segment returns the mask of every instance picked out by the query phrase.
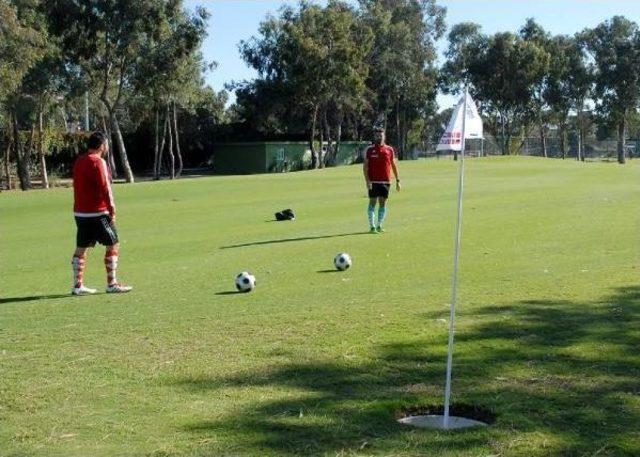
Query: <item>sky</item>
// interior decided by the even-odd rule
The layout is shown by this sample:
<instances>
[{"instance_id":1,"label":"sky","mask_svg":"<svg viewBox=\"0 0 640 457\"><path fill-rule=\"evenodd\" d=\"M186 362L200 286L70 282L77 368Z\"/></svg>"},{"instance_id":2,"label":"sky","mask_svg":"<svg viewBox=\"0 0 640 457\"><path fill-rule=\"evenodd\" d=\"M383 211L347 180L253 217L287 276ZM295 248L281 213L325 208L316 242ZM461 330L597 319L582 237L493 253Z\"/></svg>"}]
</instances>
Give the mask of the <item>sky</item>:
<instances>
[{"instance_id":1,"label":"sky","mask_svg":"<svg viewBox=\"0 0 640 457\"><path fill-rule=\"evenodd\" d=\"M480 24L484 33L490 34L506 31L516 32L525 22L528 17L532 17L547 30L554 34L573 34L586 28L595 26L604 20L616 15L623 15L640 25L640 0L439 0L438 4L447 8L446 23L448 28L460 22L474 22ZM283 4L296 5L298 1L284 0L185 0L185 4L188 9L194 9L197 5L205 7L211 15L208 25L208 36L203 44L202 50L205 61L215 61L218 65L214 71L206 75L206 82L218 91L224 89L226 83L256 78L257 74L242 61L238 49L238 43L242 40L247 40L256 35L260 24L269 13L276 14ZM451 96L438 95L438 102L442 110L452 105L455 101ZM447 46L446 35L437 43L441 57ZM319 0L315 2L324 5L327 1Z\"/></svg>"}]
</instances>

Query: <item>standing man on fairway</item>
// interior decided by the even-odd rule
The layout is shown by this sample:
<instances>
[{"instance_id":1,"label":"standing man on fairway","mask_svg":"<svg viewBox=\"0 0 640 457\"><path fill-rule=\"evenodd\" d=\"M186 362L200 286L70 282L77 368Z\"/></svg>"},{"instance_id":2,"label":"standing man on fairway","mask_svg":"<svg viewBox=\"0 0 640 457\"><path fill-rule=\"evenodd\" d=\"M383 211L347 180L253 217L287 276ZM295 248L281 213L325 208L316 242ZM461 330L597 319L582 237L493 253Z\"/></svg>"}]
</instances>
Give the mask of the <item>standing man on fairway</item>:
<instances>
[{"instance_id":1,"label":"standing man on fairway","mask_svg":"<svg viewBox=\"0 0 640 457\"><path fill-rule=\"evenodd\" d=\"M367 212L370 229L370 233L380 233L384 231L382 224L385 218L386 212L386 204L389 194L391 183L391 170L395 178L397 192L401 190L400 182L395 154L393 147L385 144L385 131L381 124L376 124L373 129L373 144L366 149L364 160L363 169L366 185L368 190L369 202ZM376 200L379 206L378 209L377 221L375 221L375 212Z\"/></svg>"},{"instance_id":2,"label":"standing man on fairway","mask_svg":"<svg viewBox=\"0 0 640 457\"><path fill-rule=\"evenodd\" d=\"M115 225L116 211L111 189L111 175L104 158L108 152L108 140L104 133L97 131L92 133L88 141L88 151L80 155L76 160L73 167L74 209L74 214L77 227L76 248L72 259L73 277L74 281L71 293L75 295L95 294L97 290L84 286L83 279L88 249L98 242L106 247L104 260L107 276L106 293L123 293L131 291L132 287L119 284L116 275L119 245L117 231Z\"/></svg>"}]
</instances>

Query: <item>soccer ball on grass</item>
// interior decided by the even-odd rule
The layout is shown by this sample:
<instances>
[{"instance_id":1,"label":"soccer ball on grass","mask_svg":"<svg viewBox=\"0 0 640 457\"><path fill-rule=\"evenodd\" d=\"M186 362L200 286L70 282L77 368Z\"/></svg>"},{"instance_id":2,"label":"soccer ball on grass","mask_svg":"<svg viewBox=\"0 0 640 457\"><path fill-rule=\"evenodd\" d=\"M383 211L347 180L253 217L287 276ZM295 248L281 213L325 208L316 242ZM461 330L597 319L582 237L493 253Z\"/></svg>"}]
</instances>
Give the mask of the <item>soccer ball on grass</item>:
<instances>
[{"instance_id":1,"label":"soccer ball on grass","mask_svg":"<svg viewBox=\"0 0 640 457\"><path fill-rule=\"evenodd\" d=\"M349 269L352 263L352 260L348 253L340 253L335 256L334 260L334 264L337 269L343 271Z\"/></svg>"},{"instance_id":2,"label":"soccer ball on grass","mask_svg":"<svg viewBox=\"0 0 640 457\"><path fill-rule=\"evenodd\" d=\"M243 292L249 292L254 289L256 284L256 280L255 276L248 272L244 271L236 276L235 280L235 284L238 291Z\"/></svg>"}]
</instances>

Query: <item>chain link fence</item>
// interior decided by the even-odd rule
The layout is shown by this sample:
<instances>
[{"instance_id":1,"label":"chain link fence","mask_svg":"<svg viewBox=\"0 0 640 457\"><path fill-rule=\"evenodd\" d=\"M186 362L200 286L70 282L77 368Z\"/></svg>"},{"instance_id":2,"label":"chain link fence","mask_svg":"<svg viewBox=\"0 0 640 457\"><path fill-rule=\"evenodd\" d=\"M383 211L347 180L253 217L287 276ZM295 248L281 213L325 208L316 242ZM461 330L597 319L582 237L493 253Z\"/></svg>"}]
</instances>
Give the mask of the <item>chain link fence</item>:
<instances>
[{"instance_id":1,"label":"chain link fence","mask_svg":"<svg viewBox=\"0 0 640 457\"><path fill-rule=\"evenodd\" d=\"M588 138L582 146L582 153L584 160L617 160L617 139L598 140L594 138ZM465 152L467 156L474 157L493 156L502 155L501 138L488 135L485 139L471 139L466 141ZM411 159L424 158L439 158L453 155L452 151L436 151L439 138L430 140L419 146L413 148L406 157ZM544 157L544 150L542 141L540 137L528 137L523 139L519 138L511 138L512 143L519 142L518 155ZM552 137L546 139L546 157L553 158L563 158L560 138ZM626 139L626 158L632 158L640 157L640 139ZM567 139L565 149L565 158L578 159L578 141L576 136Z\"/></svg>"}]
</instances>

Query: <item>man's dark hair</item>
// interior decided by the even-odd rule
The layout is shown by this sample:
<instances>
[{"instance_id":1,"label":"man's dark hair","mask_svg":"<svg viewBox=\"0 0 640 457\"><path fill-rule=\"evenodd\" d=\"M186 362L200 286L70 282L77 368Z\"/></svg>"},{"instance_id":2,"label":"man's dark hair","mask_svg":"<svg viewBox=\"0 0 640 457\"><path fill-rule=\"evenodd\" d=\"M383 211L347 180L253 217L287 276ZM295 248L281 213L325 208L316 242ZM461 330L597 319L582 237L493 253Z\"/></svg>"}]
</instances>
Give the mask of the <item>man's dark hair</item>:
<instances>
[{"instance_id":1,"label":"man's dark hair","mask_svg":"<svg viewBox=\"0 0 640 457\"><path fill-rule=\"evenodd\" d=\"M101 145L107 141L107 137L104 132L98 131L94 131L91 135L88 140L88 149L98 149Z\"/></svg>"}]
</instances>

